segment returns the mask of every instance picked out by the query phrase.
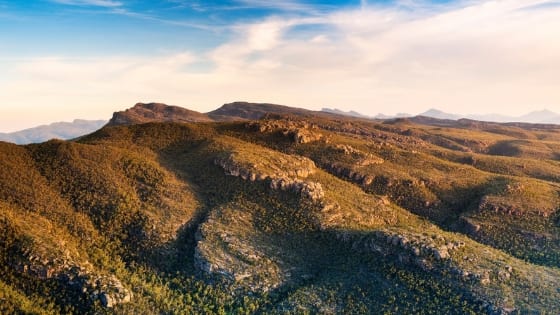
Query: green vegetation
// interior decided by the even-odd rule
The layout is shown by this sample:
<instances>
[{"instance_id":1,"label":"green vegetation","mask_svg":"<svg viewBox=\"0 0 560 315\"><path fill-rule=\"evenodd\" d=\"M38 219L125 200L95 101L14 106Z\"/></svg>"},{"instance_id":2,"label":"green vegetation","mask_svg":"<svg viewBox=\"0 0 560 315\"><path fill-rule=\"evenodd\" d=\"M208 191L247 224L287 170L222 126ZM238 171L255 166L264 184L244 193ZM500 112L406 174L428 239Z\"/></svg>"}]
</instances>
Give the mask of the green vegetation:
<instances>
[{"instance_id":1,"label":"green vegetation","mask_svg":"<svg viewBox=\"0 0 560 315\"><path fill-rule=\"evenodd\" d=\"M458 122L454 125L421 124L410 120L379 122L294 111L284 115L272 104L275 114L254 122L151 123L126 126L110 126L75 141L52 141L22 147L0 142L0 310L2 314L369 314L472 314L509 312L553 314L560 308L560 161L560 141L558 129ZM218 114L221 120L229 114L252 119L251 106L244 104L243 111L230 106Z\"/></svg>"}]
</instances>

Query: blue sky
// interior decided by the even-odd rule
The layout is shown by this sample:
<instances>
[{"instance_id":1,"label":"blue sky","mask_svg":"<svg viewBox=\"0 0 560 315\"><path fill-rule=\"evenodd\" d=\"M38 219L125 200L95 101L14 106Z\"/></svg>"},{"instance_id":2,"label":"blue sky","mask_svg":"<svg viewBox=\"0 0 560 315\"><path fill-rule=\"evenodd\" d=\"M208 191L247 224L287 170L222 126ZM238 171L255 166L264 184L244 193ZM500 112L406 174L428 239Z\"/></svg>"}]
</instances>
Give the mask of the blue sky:
<instances>
[{"instance_id":1,"label":"blue sky","mask_svg":"<svg viewBox=\"0 0 560 315\"><path fill-rule=\"evenodd\" d=\"M75 54L81 56L91 56L107 54L148 54L186 50L199 52L215 47L226 40L231 34L233 25L258 21L269 16L292 17L317 16L345 8L360 7L360 1L323 1L311 0L303 2L286 1L234 0L233 1L169 0L142 1L136 0L28 0L26 1L0 1L0 21L2 45L2 53L9 56L29 56L49 54Z\"/></svg>"},{"instance_id":2,"label":"blue sky","mask_svg":"<svg viewBox=\"0 0 560 315\"><path fill-rule=\"evenodd\" d=\"M465 1L341 1L299 0L277 1L243 0L217 1L158 0L154 1L126 0L0 0L0 97L0 132L17 130L43 123L80 118L92 119L109 118L112 112L132 106L136 102L159 101L205 112L225 103L238 100L269 102L310 108L335 107L369 114L405 112L415 114L432 107L461 114L494 112L515 115L543 108L560 111L560 2L535 0Z\"/></svg>"}]
</instances>

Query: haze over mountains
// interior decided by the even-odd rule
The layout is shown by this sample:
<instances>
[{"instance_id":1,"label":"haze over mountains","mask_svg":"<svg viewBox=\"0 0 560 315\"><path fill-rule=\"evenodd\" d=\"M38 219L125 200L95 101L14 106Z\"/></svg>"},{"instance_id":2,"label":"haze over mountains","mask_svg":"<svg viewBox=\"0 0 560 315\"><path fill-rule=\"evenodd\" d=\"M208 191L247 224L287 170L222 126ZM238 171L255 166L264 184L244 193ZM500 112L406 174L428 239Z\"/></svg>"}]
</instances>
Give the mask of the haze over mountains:
<instances>
[{"instance_id":1,"label":"haze over mountains","mask_svg":"<svg viewBox=\"0 0 560 315\"><path fill-rule=\"evenodd\" d=\"M531 123L554 124L560 124L560 114L547 110L534 111L521 116L509 116L497 114L475 115L460 115L447 113L436 109L431 109L419 115L443 119L449 119L456 120L464 118L481 121L496 122L524 122Z\"/></svg>"},{"instance_id":2,"label":"haze over mountains","mask_svg":"<svg viewBox=\"0 0 560 315\"><path fill-rule=\"evenodd\" d=\"M241 109L236 115L228 111L228 107L235 107L241 104L250 104L246 102L234 102L214 111L207 113L202 113L177 106L171 106L159 103L139 103L134 107L126 110L126 118L120 118L121 113L117 112L110 122L117 125L123 119L131 123L140 123L153 120L162 121L188 122L217 121L230 120L234 117L245 119L256 119L265 112L274 113L274 104L259 103L260 109L252 108L244 113ZM88 134L102 127L108 121L100 120L89 120L77 119L72 122L59 122L9 133L0 133L0 141L4 141L19 144L39 143L52 139L58 139L67 140ZM436 109L431 109L417 115L441 119L455 120L464 119L493 122L520 122L550 124L560 124L560 114L547 110L536 111L517 117L497 114L477 115L460 115L449 113ZM338 115L369 119L388 119L414 117L410 114L402 113L394 115L379 114L374 116L368 116L355 111L345 111L338 109L323 108L321 112ZM306 109L290 109L298 114ZM251 116L246 113L251 113Z\"/></svg>"},{"instance_id":3,"label":"haze over mountains","mask_svg":"<svg viewBox=\"0 0 560 315\"><path fill-rule=\"evenodd\" d=\"M560 114L544 109L545 110L534 111L521 116L509 116L501 114L482 114L460 115L446 112L436 109L430 109L417 115L418 116L423 116L441 119L459 120L460 119L468 119L480 121L495 122L522 122L531 123L554 124L560 124ZM373 117L379 119L389 119L393 118L410 117L414 115L406 114L398 114L393 116L387 115L379 114Z\"/></svg>"},{"instance_id":4,"label":"haze over mountains","mask_svg":"<svg viewBox=\"0 0 560 315\"><path fill-rule=\"evenodd\" d=\"M468 119L480 121L495 122L521 122L532 123L555 124L560 124L560 114L545 109L528 113L520 116L509 116L501 114L478 114L462 115L449 113L433 108L418 114L415 116L423 116L441 119L457 120L462 119ZM412 117L416 115L405 113L401 113L394 115L386 115L381 113L374 116L369 116L353 111L345 111L338 109L323 108L322 111L337 114L355 117L378 119L389 119L409 117Z\"/></svg>"},{"instance_id":5,"label":"haze over mountains","mask_svg":"<svg viewBox=\"0 0 560 315\"><path fill-rule=\"evenodd\" d=\"M104 120L90 120L76 119L72 122L59 122L27 129L10 133L0 133L0 141L4 141L19 144L40 143L52 139L72 139L92 132L100 128L108 122Z\"/></svg>"},{"instance_id":6,"label":"haze over mountains","mask_svg":"<svg viewBox=\"0 0 560 315\"><path fill-rule=\"evenodd\" d=\"M381 121L276 105L235 102L205 114L157 103L141 104L114 114L110 122L98 131L72 141L57 140L23 146L0 142L0 236L0 313L5 314L477 314L557 314L560 303L560 126L522 123L505 124L467 120L451 121L422 116Z\"/></svg>"}]
</instances>

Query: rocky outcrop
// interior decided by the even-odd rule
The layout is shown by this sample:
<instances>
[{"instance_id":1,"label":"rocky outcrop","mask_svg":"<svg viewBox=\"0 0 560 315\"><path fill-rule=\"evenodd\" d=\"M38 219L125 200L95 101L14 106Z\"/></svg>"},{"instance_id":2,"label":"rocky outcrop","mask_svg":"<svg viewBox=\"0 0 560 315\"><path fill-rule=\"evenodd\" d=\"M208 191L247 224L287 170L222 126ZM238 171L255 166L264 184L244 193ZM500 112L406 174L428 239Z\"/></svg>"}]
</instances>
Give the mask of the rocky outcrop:
<instances>
[{"instance_id":1,"label":"rocky outcrop","mask_svg":"<svg viewBox=\"0 0 560 315\"><path fill-rule=\"evenodd\" d=\"M290 161L285 161L288 165L273 165L269 164L265 165L247 162L243 163L236 160L236 154L230 154L229 156L215 159L215 164L223 168L226 174L251 181L264 181L269 182L269 187L274 190L295 192L305 199L315 202L320 201L324 196L324 192L320 183L307 180L303 180L315 172L315 166L312 161L304 157L293 156ZM289 166L290 170L286 170Z\"/></svg>"},{"instance_id":2,"label":"rocky outcrop","mask_svg":"<svg viewBox=\"0 0 560 315\"><path fill-rule=\"evenodd\" d=\"M276 178L274 179L270 179L270 188L274 190L288 191L292 191L301 195L302 197L314 202L320 201L324 196L324 192L321 184L317 182L298 180L300 179L280 178Z\"/></svg>"},{"instance_id":3,"label":"rocky outcrop","mask_svg":"<svg viewBox=\"0 0 560 315\"><path fill-rule=\"evenodd\" d=\"M349 145L338 144L334 147L336 151L348 156L352 156L355 161L355 165L361 167L372 165L376 165L384 163L383 159L372 154L363 152Z\"/></svg>"},{"instance_id":4,"label":"rocky outcrop","mask_svg":"<svg viewBox=\"0 0 560 315\"><path fill-rule=\"evenodd\" d=\"M245 160L236 153L232 153L224 157L215 158L215 164L223 168L226 174L229 175L252 181L259 180L286 178L306 178L315 172L316 168L314 162L307 158L299 156L291 156L287 159L280 157L273 161L269 157L269 160L263 159L258 162L254 162Z\"/></svg>"},{"instance_id":5,"label":"rocky outcrop","mask_svg":"<svg viewBox=\"0 0 560 315\"><path fill-rule=\"evenodd\" d=\"M375 178L374 176L363 173L359 171L353 169L340 163L335 162L330 164L326 165L326 169L337 176L343 178L347 179L364 187L368 186L372 184Z\"/></svg>"},{"instance_id":6,"label":"rocky outcrop","mask_svg":"<svg viewBox=\"0 0 560 315\"><path fill-rule=\"evenodd\" d=\"M382 231L378 231L368 238L355 240L343 234L339 235L340 239L351 243L353 248L362 251L371 251L384 256L395 256L398 263L406 265L413 265L425 271L437 273L449 272L455 275L457 280L478 283L482 285L486 285L490 284L493 278L496 279L506 280L510 278L512 268L506 265L504 269L496 270L480 268L469 268L457 263L452 257L466 261L472 261L476 259L464 254L461 258L462 249L466 247L466 243L461 241L449 241L441 235L434 235L430 236L422 234L415 234L402 232Z\"/></svg>"},{"instance_id":7,"label":"rocky outcrop","mask_svg":"<svg viewBox=\"0 0 560 315\"><path fill-rule=\"evenodd\" d=\"M288 135L292 137L293 141L299 144L303 144L321 140L324 137L319 133L313 132L307 129L299 128L300 129L296 129L289 132Z\"/></svg>"},{"instance_id":8,"label":"rocky outcrop","mask_svg":"<svg viewBox=\"0 0 560 315\"><path fill-rule=\"evenodd\" d=\"M490 286L496 283L503 283L511 280L515 273L513 267L504 263L480 264L480 257L471 256L466 243L461 241L450 241L441 235L435 235L419 234L401 231L380 230L365 238L361 237L356 238L346 233L340 233L338 236L340 240L350 243L353 249L364 252L373 252L388 257L394 257L397 263L408 266L412 265L426 272L437 274L450 274L458 281L471 285ZM499 315L502 308L492 306Z\"/></svg>"},{"instance_id":9,"label":"rocky outcrop","mask_svg":"<svg viewBox=\"0 0 560 315\"><path fill-rule=\"evenodd\" d=\"M441 236L430 237L422 235L389 233L385 235L378 234L378 237L385 238L386 243L395 247L399 247L416 257L431 258L437 261L441 261L451 258L450 253L455 250L465 246L465 242L447 242L445 238Z\"/></svg>"},{"instance_id":10,"label":"rocky outcrop","mask_svg":"<svg viewBox=\"0 0 560 315\"><path fill-rule=\"evenodd\" d=\"M97 298L101 301L102 305L108 308L112 308L118 304L129 303L133 296L131 292L123 286L119 279L114 276L99 276L97 277L89 278L87 282L85 287L93 289L90 296L93 300Z\"/></svg>"},{"instance_id":11,"label":"rocky outcrop","mask_svg":"<svg viewBox=\"0 0 560 315\"><path fill-rule=\"evenodd\" d=\"M133 296L131 291L123 286L120 280L113 275L100 275L93 271L93 267L87 261L82 265L66 257L60 257L52 259L45 258L32 254L28 254L25 260L20 259L14 266L15 270L30 277L38 278L42 280L55 279L67 285L86 297L92 302L99 300L104 307L111 308L119 304L131 302Z\"/></svg>"},{"instance_id":12,"label":"rocky outcrop","mask_svg":"<svg viewBox=\"0 0 560 315\"><path fill-rule=\"evenodd\" d=\"M369 174L363 167L382 164L385 163L383 159L372 154L363 152L349 145L338 144L340 145L328 147L328 150L336 154L342 154L350 159L343 162L331 162L322 164L324 168L338 177L349 180L363 187L369 186L374 182L375 177Z\"/></svg>"},{"instance_id":13,"label":"rocky outcrop","mask_svg":"<svg viewBox=\"0 0 560 315\"><path fill-rule=\"evenodd\" d=\"M478 207L478 211L488 211L495 212L508 215L519 216L523 215L525 211L516 207L509 205L492 201L492 198L488 196L484 196L481 200Z\"/></svg>"},{"instance_id":14,"label":"rocky outcrop","mask_svg":"<svg viewBox=\"0 0 560 315\"><path fill-rule=\"evenodd\" d=\"M197 245L195 249L194 258L195 267L201 274L219 278L238 287L254 292L266 292L278 287L291 277L282 267L281 248L277 248L268 241L266 245L261 241L269 236L257 230L247 230L246 226L254 226L254 215L251 208L245 208L239 209L240 205L233 204L213 209L207 221L201 225L196 234Z\"/></svg>"},{"instance_id":15,"label":"rocky outcrop","mask_svg":"<svg viewBox=\"0 0 560 315\"><path fill-rule=\"evenodd\" d=\"M276 132L290 139L294 142L299 144L303 144L326 139L318 130L318 126L303 120L289 120L285 119L283 120L264 120L251 122L246 124L247 128L263 133L271 133Z\"/></svg>"},{"instance_id":16,"label":"rocky outcrop","mask_svg":"<svg viewBox=\"0 0 560 315\"><path fill-rule=\"evenodd\" d=\"M558 200L556 196L551 197L549 193L557 194L556 190L551 190L544 185L539 187L536 183L529 187L524 183L501 178L496 178L492 184L493 190L489 189L491 193L485 195L480 199L478 207L478 212L491 212L511 216L522 217L530 214L545 218L552 216L558 209Z\"/></svg>"},{"instance_id":17,"label":"rocky outcrop","mask_svg":"<svg viewBox=\"0 0 560 315\"><path fill-rule=\"evenodd\" d=\"M483 212L493 212L505 215L521 217L527 214L529 211L533 214L535 214L545 218L549 218L548 217L557 210L553 208L529 208L523 205L519 205L514 202L510 199L504 199L503 197L499 197L489 195L482 197L478 207L478 211Z\"/></svg>"}]
</instances>

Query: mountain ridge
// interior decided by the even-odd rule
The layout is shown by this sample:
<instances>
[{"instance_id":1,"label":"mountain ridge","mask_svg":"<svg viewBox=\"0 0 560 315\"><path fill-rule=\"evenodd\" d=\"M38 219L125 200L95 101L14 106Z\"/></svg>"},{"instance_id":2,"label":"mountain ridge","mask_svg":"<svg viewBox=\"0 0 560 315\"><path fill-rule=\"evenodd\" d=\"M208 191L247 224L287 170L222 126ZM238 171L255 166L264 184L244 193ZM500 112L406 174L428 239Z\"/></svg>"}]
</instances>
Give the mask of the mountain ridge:
<instances>
[{"instance_id":1,"label":"mountain ridge","mask_svg":"<svg viewBox=\"0 0 560 315\"><path fill-rule=\"evenodd\" d=\"M238 102L225 104L217 109L206 113L202 113L182 107L169 105L161 103L138 103L133 107L121 112L115 112L109 121L98 120L92 121L77 119L70 123L62 122L39 126L9 133L0 133L0 140L20 144L39 143L55 138L65 140L75 138L93 132L107 123L111 125L130 124L159 121L195 122L229 121L258 119L265 115L276 114L284 115L288 114L297 115L333 115L351 117L362 119L374 119L389 120L398 118L415 117L420 116L459 121L458 120L464 119L485 122L495 122L545 124L560 124L560 115L548 110L535 111L516 118L497 114L483 115L461 115L451 114L435 109L431 109L416 116L404 113L391 116L380 114L372 117L353 111L347 112L337 109L324 108L320 111L314 111L286 106L266 103ZM417 123L422 119L416 119Z\"/></svg>"},{"instance_id":2,"label":"mountain ridge","mask_svg":"<svg viewBox=\"0 0 560 315\"><path fill-rule=\"evenodd\" d=\"M378 121L272 105L233 103L214 114L223 121L184 122L199 115L164 105L142 106L139 123L109 125L73 141L56 140L24 146L0 143L0 225L6 233L0 236L0 300L1 313L171 313L254 313L289 314L325 312L363 314L381 311L392 313L440 313L485 314L552 313L560 307L560 245L560 169L558 165L560 125L502 124L462 120L456 121L422 117Z\"/></svg>"},{"instance_id":3,"label":"mountain ridge","mask_svg":"<svg viewBox=\"0 0 560 315\"><path fill-rule=\"evenodd\" d=\"M519 116L509 116L501 114L473 114L463 115L450 113L434 108L428 110L415 115L401 113L394 115L390 115L378 114L372 117L356 112L347 112L337 109L331 109L325 108L323 111L349 116L365 118L382 119L391 119L411 117L422 116L448 120L454 120L467 119L488 122L497 122L502 123L513 122L543 124L560 124L560 114L554 112L546 109L533 111L529 113Z\"/></svg>"},{"instance_id":4,"label":"mountain ridge","mask_svg":"<svg viewBox=\"0 0 560 315\"><path fill-rule=\"evenodd\" d=\"M499 114L475 114L463 115L448 113L438 109L433 108L416 115L419 116L423 116L442 119L453 120L467 119L487 122L510 123L520 122L521 123L548 124L560 124L560 114L547 110L534 111L520 116L510 116ZM400 115L395 116L382 116L388 119L403 117Z\"/></svg>"}]
</instances>

